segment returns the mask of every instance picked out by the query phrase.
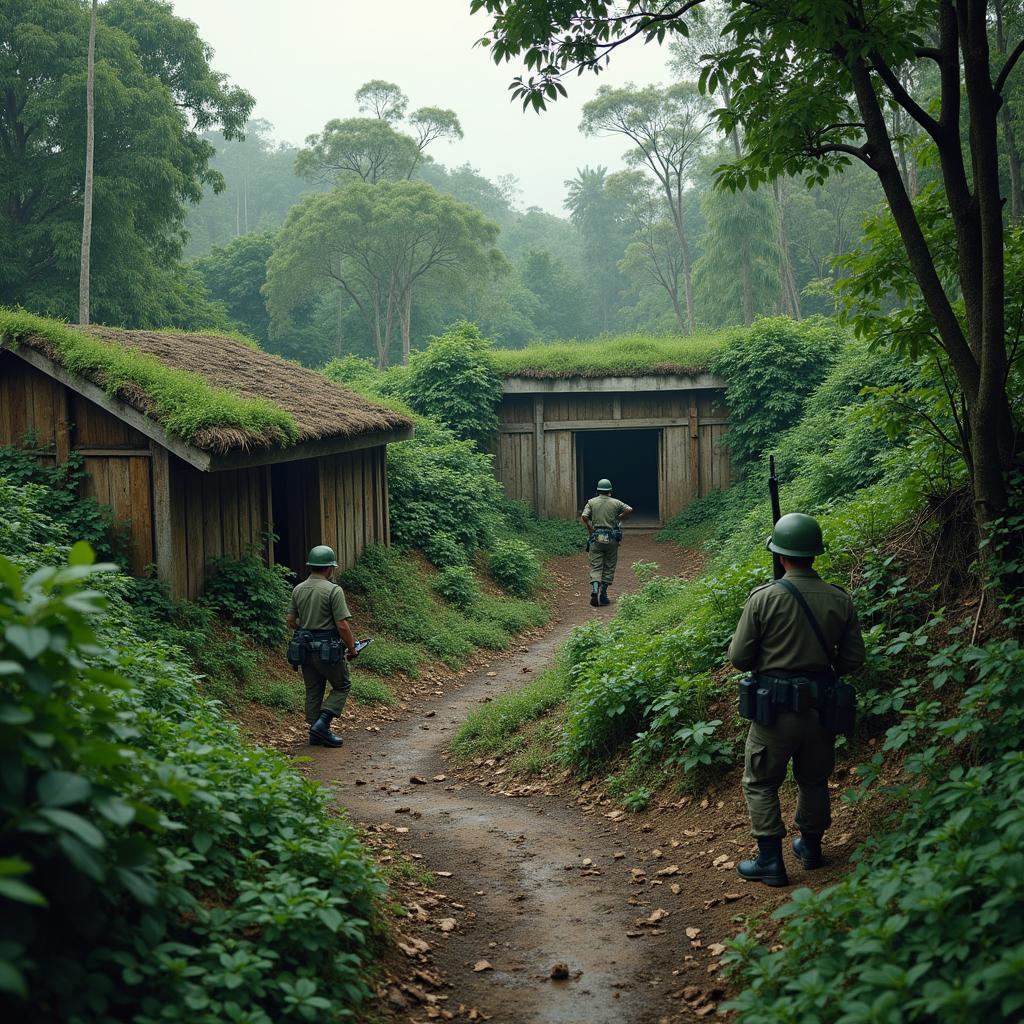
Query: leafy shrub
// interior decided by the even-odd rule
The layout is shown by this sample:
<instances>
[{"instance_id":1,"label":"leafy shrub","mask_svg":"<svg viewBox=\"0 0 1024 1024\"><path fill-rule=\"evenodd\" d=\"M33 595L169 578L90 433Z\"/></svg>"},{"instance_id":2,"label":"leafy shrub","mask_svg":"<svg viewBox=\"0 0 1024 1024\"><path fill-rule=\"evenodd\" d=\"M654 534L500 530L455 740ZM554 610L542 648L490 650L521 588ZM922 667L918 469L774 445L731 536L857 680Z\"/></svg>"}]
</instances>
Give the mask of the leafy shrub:
<instances>
[{"instance_id":1,"label":"leafy shrub","mask_svg":"<svg viewBox=\"0 0 1024 1024\"><path fill-rule=\"evenodd\" d=\"M212 561L203 598L204 602L221 615L231 620L238 628L258 642L270 646L278 646L286 635L285 615L291 588L289 582L290 572L282 566L266 566L258 553L252 548L244 558L222 557Z\"/></svg>"},{"instance_id":2,"label":"leafy shrub","mask_svg":"<svg viewBox=\"0 0 1024 1024\"><path fill-rule=\"evenodd\" d=\"M0 477L16 488L39 487L46 489L45 518L66 528L68 536L88 542L101 557L124 560L124 541L116 534L110 509L90 497L82 497L80 493L86 474L83 467L83 458L78 452L71 452L67 460L59 466L47 465L39 459L47 451L30 444L25 448L8 446L0 447ZM40 516L27 517L42 530ZM14 506L3 502L0 506L13 514ZM27 495L18 499L27 501Z\"/></svg>"},{"instance_id":3,"label":"leafy shrub","mask_svg":"<svg viewBox=\"0 0 1024 1024\"><path fill-rule=\"evenodd\" d=\"M390 675L396 672L403 672L411 678L417 678L419 674L419 665L425 658L425 651L418 645L395 640L391 638L378 635L374 637L374 642L359 654L358 663L361 668L382 675Z\"/></svg>"},{"instance_id":4,"label":"leafy shrub","mask_svg":"<svg viewBox=\"0 0 1024 1024\"><path fill-rule=\"evenodd\" d=\"M523 541L512 538L497 541L488 556L488 569L491 576L497 584L510 593L520 597L528 597L533 593L540 581L541 567L536 555L531 547Z\"/></svg>"},{"instance_id":5,"label":"leafy shrub","mask_svg":"<svg viewBox=\"0 0 1024 1024\"><path fill-rule=\"evenodd\" d=\"M489 342L482 338L476 325L463 321L452 326L443 335L429 339L426 350L413 353L398 385L398 393L413 409L445 425L459 438L483 447L498 428L497 410L502 394L502 379L495 366Z\"/></svg>"},{"instance_id":6,"label":"leafy shrub","mask_svg":"<svg viewBox=\"0 0 1024 1024\"><path fill-rule=\"evenodd\" d=\"M460 567L465 565L468 553L450 533L439 531L426 537L423 542L423 552L437 568Z\"/></svg>"},{"instance_id":7,"label":"leafy shrub","mask_svg":"<svg viewBox=\"0 0 1024 1024\"><path fill-rule=\"evenodd\" d=\"M337 384L361 392L378 388L383 375L372 360L351 354L342 357L333 359L320 370L328 379Z\"/></svg>"},{"instance_id":8,"label":"leafy shrub","mask_svg":"<svg viewBox=\"0 0 1024 1024\"><path fill-rule=\"evenodd\" d=\"M351 677L351 697L363 705L375 705L392 706L396 704L397 700L392 690L379 680L354 670Z\"/></svg>"},{"instance_id":9,"label":"leafy shrub","mask_svg":"<svg viewBox=\"0 0 1024 1024\"><path fill-rule=\"evenodd\" d=\"M807 397L821 381L834 360L842 342L842 334L834 325L819 318L796 322L784 317L760 318L751 329L734 331L714 360L713 369L727 380L726 400L730 413L729 445L735 468L741 471L759 458L781 433L799 420Z\"/></svg>"},{"instance_id":10,"label":"leafy shrub","mask_svg":"<svg viewBox=\"0 0 1024 1024\"><path fill-rule=\"evenodd\" d=\"M6 768L0 775L0 806L7 824L0 847L0 1009L7 1018L45 1021L182 1020L203 1024L242 1019L258 1023L307 1021L331 1008L348 1009L370 994L362 976L369 959L374 904L384 890L348 826L325 813L325 795L272 752L251 747L196 693L193 677L177 662L174 648L138 633L122 595L125 579L112 572L102 579L86 544L73 547L68 567L41 569L26 580L0 556L0 673L0 739Z\"/></svg>"},{"instance_id":11,"label":"leafy shrub","mask_svg":"<svg viewBox=\"0 0 1024 1024\"><path fill-rule=\"evenodd\" d=\"M434 581L434 589L451 604L463 610L467 610L479 599L480 593L476 578L472 570L467 566L451 566L440 573Z\"/></svg>"},{"instance_id":12,"label":"leafy shrub","mask_svg":"<svg viewBox=\"0 0 1024 1024\"><path fill-rule=\"evenodd\" d=\"M245 686L242 695L247 700L282 711L295 713L304 710L304 696L299 684L280 679L255 678Z\"/></svg>"}]
</instances>

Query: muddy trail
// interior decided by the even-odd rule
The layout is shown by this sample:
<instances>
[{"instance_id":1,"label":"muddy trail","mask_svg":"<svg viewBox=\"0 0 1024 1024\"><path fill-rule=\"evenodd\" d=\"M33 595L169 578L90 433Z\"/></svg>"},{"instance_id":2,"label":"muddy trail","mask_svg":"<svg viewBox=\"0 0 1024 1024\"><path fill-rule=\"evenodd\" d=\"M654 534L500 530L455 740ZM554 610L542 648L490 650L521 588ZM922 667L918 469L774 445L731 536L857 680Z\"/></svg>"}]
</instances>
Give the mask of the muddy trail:
<instances>
[{"instance_id":1,"label":"muddy trail","mask_svg":"<svg viewBox=\"0 0 1024 1024\"><path fill-rule=\"evenodd\" d=\"M744 883L735 875L734 862L751 847L745 812L736 788L710 798L663 803L643 815L628 815L616 804L563 777L508 781L495 761L461 766L446 755L448 742L470 711L499 694L521 687L548 665L572 625L614 614L615 606L593 610L588 604L581 557L550 563L558 582L552 622L541 636L463 676L452 690L406 705L406 713L370 726L347 726L342 751L299 749L310 756L309 775L328 787L386 861L404 860L434 877L428 884L408 885L398 929L399 977L382 992L388 1013L396 1020L461 1019L538 1024L635 1024L706 1019L725 995L717 976L722 940L734 932L733 915L774 908L785 894ZM637 586L630 562L657 561L665 575L699 573L700 556L642 536L627 537L618 596Z\"/></svg>"}]
</instances>

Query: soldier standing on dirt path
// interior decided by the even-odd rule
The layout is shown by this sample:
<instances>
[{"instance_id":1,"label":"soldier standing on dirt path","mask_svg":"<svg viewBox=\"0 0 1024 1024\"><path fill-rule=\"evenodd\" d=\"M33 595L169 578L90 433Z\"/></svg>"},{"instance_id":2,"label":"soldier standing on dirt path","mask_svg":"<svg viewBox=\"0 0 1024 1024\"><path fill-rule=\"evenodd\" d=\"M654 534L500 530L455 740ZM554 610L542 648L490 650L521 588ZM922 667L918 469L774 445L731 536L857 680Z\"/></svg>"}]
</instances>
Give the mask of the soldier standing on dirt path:
<instances>
[{"instance_id":1,"label":"soldier standing on dirt path","mask_svg":"<svg viewBox=\"0 0 1024 1024\"><path fill-rule=\"evenodd\" d=\"M612 496L612 486L610 480L603 478L597 484L597 495L588 501L581 515L581 521L588 531L587 548L589 555L591 586L590 604L594 606L611 604L607 591L613 581L617 562L618 548L622 534L619 524L632 513L633 508Z\"/></svg>"},{"instance_id":2,"label":"soldier standing on dirt path","mask_svg":"<svg viewBox=\"0 0 1024 1024\"><path fill-rule=\"evenodd\" d=\"M831 823L828 780L834 768L834 736L824 728L821 718L822 698L837 677L856 671L865 661L864 641L852 600L842 588L823 581L812 568L814 557L824 552L821 528L814 518L795 512L779 518L766 546L781 557L785 573L782 579L755 588L748 597L729 648L729 658L738 669L752 671L758 688L767 693L771 707L758 707L757 720L752 721L745 747L744 792L759 852L756 859L743 861L736 868L743 877L773 886L789 884L781 848L785 830L778 795L791 759L798 790L796 825L802 834L792 842L793 852L808 870L822 865L822 835ZM806 605L806 611L789 587L796 588ZM773 724L761 723L762 710ZM819 625L820 641L810 616Z\"/></svg>"},{"instance_id":3,"label":"soldier standing on dirt path","mask_svg":"<svg viewBox=\"0 0 1024 1024\"><path fill-rule=\"evenodd\" d=\"M331 719L341 716L351 685L348 661L359 656L349 622L351 617L342 587L330 580L338 565L334 550L327 545L319 545L310 550L306 565L310 570L308 578L293 589L287 620L289 628L297 632L293 641L302 645L301 663L305 689L305 717L309 725L309 745L336 747L343 746L343 739L331 731ZM330 694L324 699L327 682L331 684ZM347 650L347 659L343 651L343 645Z\"/></svg>"}]
</instances>

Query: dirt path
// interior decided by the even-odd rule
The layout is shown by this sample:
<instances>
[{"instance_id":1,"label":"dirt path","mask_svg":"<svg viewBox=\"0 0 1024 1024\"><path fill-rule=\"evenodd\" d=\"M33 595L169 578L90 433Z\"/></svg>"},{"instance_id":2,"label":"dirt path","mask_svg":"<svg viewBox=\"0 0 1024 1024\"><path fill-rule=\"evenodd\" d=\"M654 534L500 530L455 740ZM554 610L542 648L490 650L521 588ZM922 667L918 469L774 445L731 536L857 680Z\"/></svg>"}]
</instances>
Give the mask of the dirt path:
<instances>
[{"instance_id":1,"label":"dirt path","mask_svg":"<svg viewBox=\"0 0 1024 1024\"><path fill-rule=\"evenodd\" d=\"M465 677L461 687L373 730L350 730L343 751L312 751L311 776L331 788L351 818L436 878L431 889L423 888L424 899L406 903L423 936L404 953L447 978L447 998L404 1008L401 995L393 992L395 1008L409 1009L404 1019L488 1019L526 1024L643 1024L701 1019L716 1008L717 941L728 933L733 912L774 906L781 897L762 887L744 886L732 870L732 860L750 846L741 804L679 802L659 808L670 815L625 816L611 803L592 801L573 790L560 794L547 784L502 787L500 776L486 788L460 777L445 755L446 744L468 713L482 702L521 686L547 664L573 624L615 612L587 606L580 557L552 565L560 579L555 618L546 635ZM618 594L636 587L628 564L640 559L659 562L664 573L694 574L701 560L694 554L640 536L627 538ZM568 966L567 980L550 979L556 962ZM421 981L437 980L427 969Z\"/></svg>"}]
</instances>

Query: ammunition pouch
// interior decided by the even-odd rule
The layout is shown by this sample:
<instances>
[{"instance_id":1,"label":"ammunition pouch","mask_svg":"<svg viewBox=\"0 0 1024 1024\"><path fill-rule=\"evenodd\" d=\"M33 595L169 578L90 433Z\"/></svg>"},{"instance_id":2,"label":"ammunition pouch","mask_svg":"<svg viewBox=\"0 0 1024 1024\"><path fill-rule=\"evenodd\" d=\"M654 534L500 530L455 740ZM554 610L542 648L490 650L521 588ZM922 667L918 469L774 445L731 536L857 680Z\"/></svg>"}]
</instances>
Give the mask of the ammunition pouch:
<instances>
[{"instance_id":1,"label":"ammunition pouch","mask_svg":"<svg viewBox=\"0 0 1024 1024\"><path fill-rule=\"evenodd\" d=\"M336 631L330 630L296 630L288 646L288 661L296 671L304 664L307 656L312 655L318 657L323 664L337 664L341 662L345 648Z\"/></svg>"},{"instance_id":2,"label":"ammunition pouch","mask_svg":"<svg viewBox=\"0 0 1024 1024\"><path fill-rule=\"evenodd\" d=\"M852 685L836 680L825 691L820 713L823 727L834 736L842 735L849 737L853 735L856 719L856 691Z\"/></svg>"},{"instance_id":3,"label":"ammunition pouch","mask_svg":"<svg viewBox=\"0 0 1024 1024\"><path fill-rule=\"evenodd\" d=\"M800 713L812 708L823 709L825 697L834 685L834 676L830 672L784 678L762 674L756 674L741 681L739 695L739 715L762 726L773 726L780 711Z\"/></svg>"},{"instance_id":4,"label":"ammunition pouch","mask_svg":"<svg viewBox=\"0 0 1024 1024\"><path fill-rule=\"evenodd\" d=\"M622 540L622 532L620 528L612 528L596 527L591 536L592 542L600 547L607 547Z\"/></svg>"}]
</instances>

